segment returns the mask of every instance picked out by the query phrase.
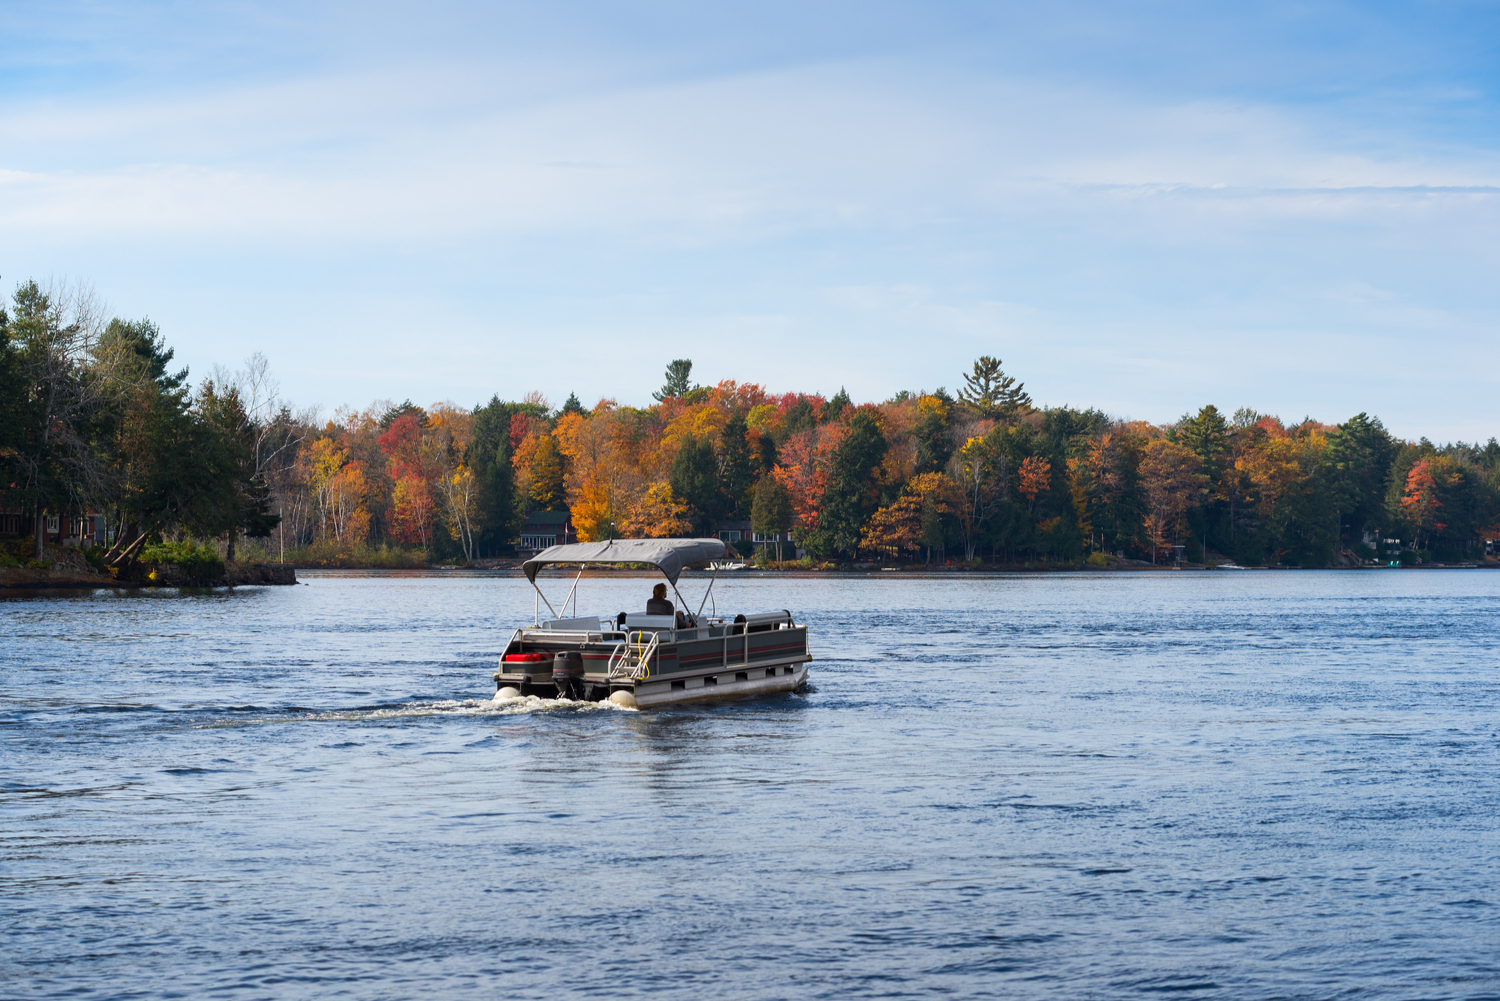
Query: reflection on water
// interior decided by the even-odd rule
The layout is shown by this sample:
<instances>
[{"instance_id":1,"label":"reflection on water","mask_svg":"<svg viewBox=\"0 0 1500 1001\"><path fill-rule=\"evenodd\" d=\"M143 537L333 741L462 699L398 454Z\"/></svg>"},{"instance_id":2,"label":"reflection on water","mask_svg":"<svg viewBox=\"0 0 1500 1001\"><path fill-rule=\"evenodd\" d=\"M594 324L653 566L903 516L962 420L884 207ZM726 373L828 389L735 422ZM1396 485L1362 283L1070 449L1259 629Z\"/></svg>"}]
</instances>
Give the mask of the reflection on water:
<instances>
[{"instance_id":1,"label":"reflection on water","mask_svg":"<svg viewBox=\"0 0 1500 1001\"><path fill-rule=\"evenodd\" d=\"M1499 574L1307 573L835 578L736 576L715 585L720 610L787 607L813 627L813 684L803 693L645 711L531 698L492 702L494 660L511 628L532 618L525 580L466 573L307 575L307 587L0 600L0 936L3 996L483 997L1114 997L1172 992L1194 997L1489 997L1500 993L1500 793ZM643 603L653 580L600 573L579 584L580 610L608 616Z\"/></svg>"}]
</instances>

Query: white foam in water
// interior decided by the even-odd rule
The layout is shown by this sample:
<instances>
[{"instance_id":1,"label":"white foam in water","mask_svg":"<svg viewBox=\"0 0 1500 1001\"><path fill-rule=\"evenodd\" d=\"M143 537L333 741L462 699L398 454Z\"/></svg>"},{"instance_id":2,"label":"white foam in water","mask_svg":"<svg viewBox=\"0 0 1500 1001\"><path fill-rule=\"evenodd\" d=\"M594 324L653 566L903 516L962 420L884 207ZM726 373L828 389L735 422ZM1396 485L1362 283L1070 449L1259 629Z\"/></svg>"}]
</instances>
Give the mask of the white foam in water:
<instances>
[{"instance_id":1,"label":"white foam in water","mask_svg":"<svg viewBox=\"0 0 1500 1001\"><path fill-rule=\"evenodd\" d=\"M507 716L561 710L580 712L602 711L639 712L607 701L599 702L562 699L546 699L534 696L518 697L506 699L490 699L446 700L427 703L411 703L399 708L367 710L340 710L289 717L258 718L198 725L195 729L233 728L258 725L291 719L314 721L351 721L441 715L468 716Z\"/></svg>"},{"instance_id":2,"label":"white foam in water","mask_svg":"<svg viewBox=\"0 0 1500 1001\"><path fill-rule=\"evenodd\" d=\"M338 711L313 715L307 718L318 720L358 720L440 715L476 716L515 715L557 710L586 711L633 711L608 702L596 702L562 699L547 699L534 696L519 696L507 699L488 699L448 700L426 703L412 703L398 708L363 711Z\"/></svg>"}]
</instances>

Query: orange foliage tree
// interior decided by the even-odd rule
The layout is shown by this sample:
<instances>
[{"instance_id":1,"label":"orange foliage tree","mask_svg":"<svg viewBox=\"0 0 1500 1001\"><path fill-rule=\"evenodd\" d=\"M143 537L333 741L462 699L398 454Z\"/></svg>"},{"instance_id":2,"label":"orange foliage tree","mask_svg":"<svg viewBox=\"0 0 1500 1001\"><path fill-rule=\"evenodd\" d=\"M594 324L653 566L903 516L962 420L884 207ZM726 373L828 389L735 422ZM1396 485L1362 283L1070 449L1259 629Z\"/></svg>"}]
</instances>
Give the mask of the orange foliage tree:
<instances>
[{"instance_id":1,"label":"orange foliage tree","mask_svg":"<svg viewBox=\"0 0 1500 1001\"><path fill-rule=\"evenodd\" d=\"M1440 531L1448 526L1437 518L1444 506L1439 496L1439 478L1434 473L1433 459L1423 458L1412 465L1406 477L1404 490L1399 502L1402 512L1417 531L1417 548L1424 548L1428 536L1434 531Z\"/></svg>"},{"instance_id":2,"label":"orange foliage tree","mask_svg":"<svg viewBox=\"0 0 1500 1001\"><path fill-rule=\"evenodd\" d=\"M1148 509L1145 526L1152 545L1152 560L1169 538L1175 540L1185 528L1184 519L1187 511L1197 503L1209 477L1200 472L1200 459L1188 447L1158 437L1146 445L1139 469L1145 486Z\"/></svg>"},{"instance_id":3,"label":"orange foliage tree","mask_svg":"<svg viewBox=\"0 0 1500 1001\"><path fill-rule=\"evenodd\" d=\"M1029 514L1034 511L1037 498L1050 489L1051 461L1043 457L1031 456L1024 459L1019 470L1019 483L1018 488L1021 494L1027 498Z\"/></svg>"},{"instance_id":4,"label":"orange foliage tree","mask_svg":"<svg viewBox=\"0 0 1500 1001\"><path fill-rule=\"evenodd\" d=\"M917 552L933 543L932 519L951 517L958 508L958 491L952 480L940 473L927 473L913 478L895 503L879 509L871 518L861 538L860 546L867 551L893 557L909 552Z\"/></svg>"}]
</instances>

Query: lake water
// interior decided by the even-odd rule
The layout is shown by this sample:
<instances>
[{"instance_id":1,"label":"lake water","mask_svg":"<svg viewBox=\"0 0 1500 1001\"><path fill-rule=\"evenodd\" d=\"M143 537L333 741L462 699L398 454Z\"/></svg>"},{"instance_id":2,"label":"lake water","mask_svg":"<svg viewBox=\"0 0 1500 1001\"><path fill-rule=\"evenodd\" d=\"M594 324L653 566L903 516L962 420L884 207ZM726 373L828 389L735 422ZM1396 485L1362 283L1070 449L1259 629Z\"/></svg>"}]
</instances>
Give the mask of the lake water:
<instances>
[{"instance_id":1,"label":"lake water","mask_svg":"<svg viewBox=\"0 0 1500 1001\"><path fill-rule=\"evenodd\" d=\"M1124 998L1500 998L1500 572L1376 571L951 576L735 577L716 588L720 611L787 607L812 626L812 688L800 694L656 711L491 705L493 660L511 629L533 615L525 579L474 575L302 575L308 587L0 599L0 996L7 998ZM644 604L651 578L584 579L581 609L607 614Z\"/></svg>"}]
</instances>

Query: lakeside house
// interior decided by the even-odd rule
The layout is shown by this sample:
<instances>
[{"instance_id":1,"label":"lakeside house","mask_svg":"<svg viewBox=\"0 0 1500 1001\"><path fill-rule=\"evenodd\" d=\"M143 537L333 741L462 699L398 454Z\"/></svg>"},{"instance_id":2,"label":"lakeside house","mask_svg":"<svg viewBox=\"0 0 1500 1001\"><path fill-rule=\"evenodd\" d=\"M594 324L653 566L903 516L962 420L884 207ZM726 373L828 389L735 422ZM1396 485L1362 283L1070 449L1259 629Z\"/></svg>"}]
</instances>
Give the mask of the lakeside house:
<instances>
[{"instance_id":1,"label":"lakeside house","mask_svg":"<svg viewBox=\"0 0 1500 1001\"><path fill-rule=\"evenodd\" d=\"M108 543L110 534L103 513L89 511L82 514L71 514L65 519L56 512L44 515L44 536L47 543L57 545L104 545ZM35 517L32 513L9 508L0 510L0 538L34 538Z\"/></svg>"},{"instance_id":2,"label":"lakeside house","mask_svg":"<svg viewBox=\"0 0 1500 1001\"><path fill-rule=\"evenodd\" d=\"M784 555L801 558L806 552L797 548L790 531L776 534L753 533L751 522L747 520L741 521L719 521L715 529L719 539L735 547L742 557L752 557L755 549L770 545L773 550L777 543L781 542Z\"/></svg>"},{"instance_id":3,"label":"lakeside house","mask_svg":"<svg viewBox=\"0 0 1500 1001\"><path fill-rule=\"evenodd\" d=\"M752 537L751 524L748 520L740 521L721 520L716 523L716 533L718 538L725 543L736 546L742 541L749 541Z\"/></svg>"},{"instance_id":4,"label":"lakeside house","mask_svg":"<svg viewBox=\"0 0 1500 1001\"><path fill-rule=\"evenodd\" d=\"M523 558L531 556L551 546L575 543L579 540L571 521L571 514L567 511L535 511L526 516L521 527L517 553Z\"/></svg>"}]
</instances>

